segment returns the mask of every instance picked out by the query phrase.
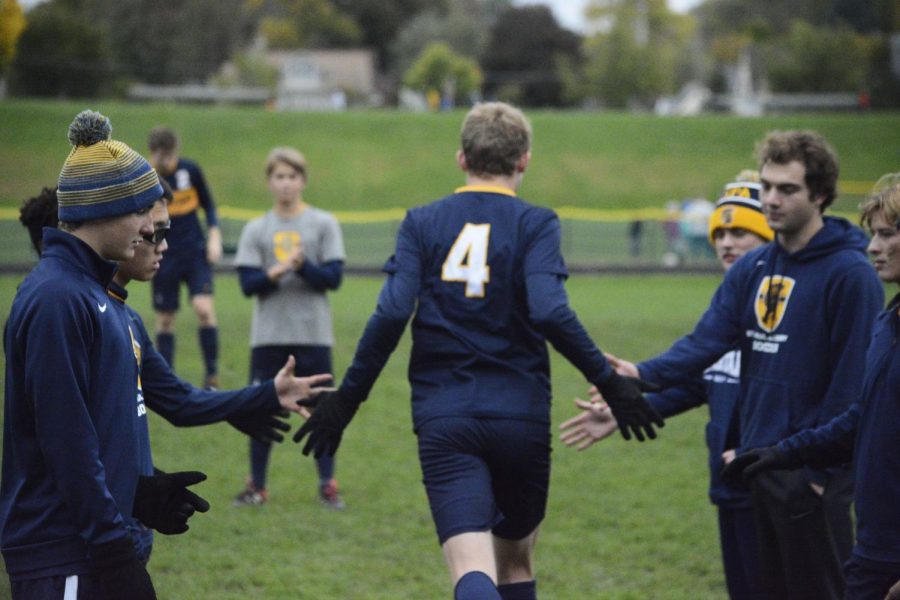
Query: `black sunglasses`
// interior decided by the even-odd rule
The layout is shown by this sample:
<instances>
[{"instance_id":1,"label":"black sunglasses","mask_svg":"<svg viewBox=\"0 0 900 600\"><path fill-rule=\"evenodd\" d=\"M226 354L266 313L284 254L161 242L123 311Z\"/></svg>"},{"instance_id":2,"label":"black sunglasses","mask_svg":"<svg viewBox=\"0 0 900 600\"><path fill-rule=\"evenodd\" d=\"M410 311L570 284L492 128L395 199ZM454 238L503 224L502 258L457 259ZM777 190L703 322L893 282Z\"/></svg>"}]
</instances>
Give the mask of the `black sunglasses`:
<instances>
[{"instance_id":1,"label":"black sunglasses","mask_svg":"<svg viewBox=\"0 0 900 600\"><path fill-rule=\"evenodd\" d=\"M142 235L143 239L148 243L156 247L164 241L170 229L171 221L168 221L165 225L157 227L152 234Z\"/></svg>"}]
</instances>

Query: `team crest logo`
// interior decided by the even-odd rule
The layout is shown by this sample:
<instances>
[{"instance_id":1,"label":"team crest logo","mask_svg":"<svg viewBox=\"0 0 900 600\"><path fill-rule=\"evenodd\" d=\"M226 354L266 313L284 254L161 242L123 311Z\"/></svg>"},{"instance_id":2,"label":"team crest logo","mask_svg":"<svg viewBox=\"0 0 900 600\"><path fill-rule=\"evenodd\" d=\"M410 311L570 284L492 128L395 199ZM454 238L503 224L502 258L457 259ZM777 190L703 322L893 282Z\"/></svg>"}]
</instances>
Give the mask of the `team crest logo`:
<instances>
[{"instance_id":1,"label":"team crest logo","mask_svg":"<svg viewBox=\"0 0 900 600\"><path fill-rule=\"evenodd\" d=\"M765 276L759 286L755 306L755 313L758 325L765 331L771 333L779 326L785 313L790 297L795 285L795 280L789 277L777 276Z\"/></svg>"},{"instance_id":2,"label":"team crest logo","mask_svg":"<svg viewBox=\"0 0 900 600\"><path fill-rule=\"evenodd\" d=\"M722 210L721 217L723 226L729 226L733 223L734 219L734 207L727 207Z\"/></svg>"},{"instance_id":3,"label":"team crest logo","mask_svg":"<svg viewBox=\"0 0 900 600\"><path fill-rule=\"evenodd\" d=\"M296 248L298 248L301 242L301 237L299 233L295 231L282 231L274 234L273 240L274 244L274 254L276 259L280 262L287 261Z\"/></svg>"}]
</instances>

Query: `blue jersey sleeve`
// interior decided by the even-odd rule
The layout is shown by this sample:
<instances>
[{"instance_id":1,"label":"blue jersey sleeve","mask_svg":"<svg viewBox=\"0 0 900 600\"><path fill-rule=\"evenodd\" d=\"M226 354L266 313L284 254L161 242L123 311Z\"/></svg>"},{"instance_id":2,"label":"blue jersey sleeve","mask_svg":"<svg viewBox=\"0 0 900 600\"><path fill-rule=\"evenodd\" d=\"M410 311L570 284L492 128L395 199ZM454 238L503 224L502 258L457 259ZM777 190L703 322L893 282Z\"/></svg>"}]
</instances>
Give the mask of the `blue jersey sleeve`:
<instances>
[{"instance_id":1,"label":"blue jersey sleeve","mask_svg":"<svg viewBox=\"0 0 900 600\"><path fill-rule=\"evenodd\" d=\"M412 218L408 214L398 232L395 254L389 259L384 269L388 274L379 296L375 312L370 318L358 344L351 364L340 386L342 396L361 402L367 398L375 381L401 338L407 323L414 311L421 281L421 261Z\"/></svg>"},{"instance_id":2,"label":"blue jersey sleeve","mask_svg":"<svg viewBox=\"0 0 900 600\"><path fill-rule=\"evenodd\" d=\"M204 175L200 167L194 164L193 184L197 190L200 204L204 211L206 216L207 227L211 227L218 226L217 211L212 196L210 192Z\"/></svg>"},{"instance_id":3,"label":"blue jersey sleeve","mask_svg":"<svg viewBox=\"0 0 900 600\"><path fill-rule=\"evenodd\" d=\"M326 262L320 265L316 265L307 260L305 260L297 272L309 285L318 291L334 290L338 289L342 281L343 267L343 261L337 260Z\"/></svg>"},{"instance_id":4,"label":"blue jersey sleeve","mask_svg":"<svg viewBox=\"0 0 900 600\"><path fill-rule=\"evenodd\" d=\"M612 369L603 355L591 339L574 312L569 306L564 284L566 273L560 250L561 235L558 217L553 216L540 224L533 233L524 259L527 299L530 319L534 325L548 341L592 383L603 383L612 373Z\"/></svg>"},{"instance_id":5,"label":"blue jersey sleeve","mask_svg":"<svg viewBox=\"0 0 900 600\"><path fill-rule=\"evenodd\" d=\"M777 445L779 449L797 456L805 464L811 467L819 469L836 466L852 461L856 435L861 413L861 406L860 402L855 402L844 412L822 426L801 431L781 441Z\"/></svg>"},{"instance_id":6,"label":"blue jersey sleeve","mask_svg":"<svg viewBox=\"0 0 900 600\"><path fill-rule=\"evenodd\" d=\"M702 378L696 378L690 382L666 389L660 392L646 394L646 400L662 417L667 418L680 414L707 403L708 399L705 386Z\"/></svg>"},{"instance_id":7,"label":"blue jersey sleeve","mask_svg":"<svg viewBox=\"0 0 900 600\"><path fill-rule=\"evenodd\" d=\"M223 421L235 415L259 411L271 412L280 408L272 380L233 391L208 391L197 388L177 377L165 360L154 347L142 323L137 319L135 323L141 337L142 351L141 377L145 403L151 409L176 426L198 426Z\"/></svg>"},{"instance_id":8,"label":"blue jersey sleeve","mask_svg":"<svg viewBox=\"0 0 900 600\"><path fill-rule=\"evenodd\" d=\"M277 288L277 283L270 280L267 274L263 269L254 267L239 266L237 269L239 278L240 287L245 296L249 297L253 295L263 294Z\"/></svg>"},{"instance_id":9,"label":"blue jersey sleeve","mask_svg":"<svg viewBox=\"0 0 900 600\"><path fill-rule=\"evenodd\" d=\"M740 339L740 291L742 278L746 273L740 268L745 261L738 261L729 271L717 290L708 308L696 326L693 332L675 342L667 351L652 359L637 364L642 379L664 387L686 383L701 375L706 368L713 364L725 353L738 346Z\"/></svg>"}]
</instances>

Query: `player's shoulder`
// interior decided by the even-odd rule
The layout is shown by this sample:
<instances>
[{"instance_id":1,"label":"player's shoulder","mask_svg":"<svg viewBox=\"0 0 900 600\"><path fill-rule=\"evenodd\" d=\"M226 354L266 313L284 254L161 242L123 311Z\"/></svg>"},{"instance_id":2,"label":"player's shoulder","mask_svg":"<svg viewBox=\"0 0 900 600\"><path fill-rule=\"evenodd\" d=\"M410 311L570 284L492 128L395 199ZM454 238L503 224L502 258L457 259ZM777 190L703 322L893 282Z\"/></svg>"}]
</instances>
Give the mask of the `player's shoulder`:
<instances>
[{"instance_id":1,"label":"player's shoulder","mask_svg":"<svg viewBox=\"0 0 900 600\"><path fill-rule=\"evenodd\" d=\"M318 224L338 224L338 219L334 214L326 210L313 205L307 205L306 209L304 210L303 215Z\"/></svg>"}]
</instances>

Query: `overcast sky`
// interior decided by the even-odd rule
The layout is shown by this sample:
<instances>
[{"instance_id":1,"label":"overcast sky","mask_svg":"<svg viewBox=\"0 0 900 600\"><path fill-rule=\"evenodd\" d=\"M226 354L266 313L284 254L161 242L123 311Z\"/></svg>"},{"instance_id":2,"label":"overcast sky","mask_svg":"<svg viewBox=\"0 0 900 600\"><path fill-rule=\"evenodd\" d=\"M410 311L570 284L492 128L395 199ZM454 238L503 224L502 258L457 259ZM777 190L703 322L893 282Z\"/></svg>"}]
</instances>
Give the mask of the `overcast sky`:
<instances>
[{"instance_id":1,"label":"overcast sky","mask_svg":"<svg viewBox=\"0 0 900 600\"><path fill-rule=\"evenodd\" d=\"M560 24L569 29L576 31L583 31L584 27L583 11L589 0L513 0L517 4L542 4L550 6ZM676 12L686 12L701 2L703 0L667 0L669 7Z\"/></svg>"}]
</instances>

